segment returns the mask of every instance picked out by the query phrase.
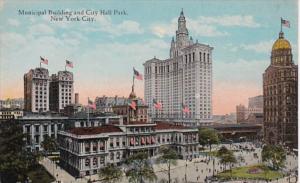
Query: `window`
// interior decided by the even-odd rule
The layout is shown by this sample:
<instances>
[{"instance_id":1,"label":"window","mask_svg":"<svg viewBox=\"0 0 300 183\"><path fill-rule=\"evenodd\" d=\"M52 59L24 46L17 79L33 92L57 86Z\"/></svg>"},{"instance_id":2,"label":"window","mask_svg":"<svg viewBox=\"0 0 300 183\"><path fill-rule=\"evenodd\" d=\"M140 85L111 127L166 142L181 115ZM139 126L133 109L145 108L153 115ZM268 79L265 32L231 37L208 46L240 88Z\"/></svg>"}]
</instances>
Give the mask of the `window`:
<instances>
[{"instance_id":1,"label":"window","mask_svg":"<svg viewBox=\"0 0 300 183\"><path fill-rule=\"evenodd\" d=\"M119 147L120 145L120 141L118 136L116 139L116 146Z\"/></svg>"},{"instance_id":2,"label":"window","mask_svg":"<svg viewBox=\"0 0 300 183\"><path fill-rule=\"evenodd\" d=\"M35 132L38 133L39 131L39 126L35 126Z\"/></svg>"},{"instance_id":3,"label":"window","mask_svg":"<svg viewBox=\"0 0 300 183\"><path fill-rule=\"evenodd\" d=\"M105 162L105 158L106 157L102 156L100 158L100 164L104 164Z\"/></svg>"},{"instance_id":4,"label":"window","mask_svg":"<svg viewBox=\"0 0 300 183\"><path fill-rule=\"evenodd\" d=\"M29 133L30 133L30 126L26 126L26 132Z\"/></svg>"},{"instance_id":5,"label":"window","mask_svg":"<svg viewBox=\"0 0 300 183\"><path fill-rule=\"evenodd\" d=\"M104 151L105 149L104 143L105 145L104 141L100 141L100 150Z\"/></svg>"},{"instance_id":6,"label":"window","mask_svg":"<svg viewBox=\"0 0 300 183\"><path fill-rule=\"evenodd\" d=\"M192 61L196 60L195 59L195 53L193 51L193 60Z\"/></svg>"},{"instance_id":7,"label":"window","mask_svg":"<svg viewBox=\"0 0 300 183\"><path fill-rule=\"evenodd\" d=\"M110 138L110 147L113 148L114 147L113 142L113 138Z\"/></svg>"},{"instance_id":8,"label":"window","mask_svg":"<svg viewBox=\"0 0 300 183\"><path fill-rule=\"evenodd\" d=\"M201 62L202 60L202 53L200 51L199 56Z\"/></svg>"},{"instance_id":9,"label":"window","mask_svg":"<svg viewBox=\"0 0 300 183\"><path fill-rule=\"evenodd\" d=\"M90 166L90 160L91 159L87 158L85 160L85 166Z\"/></svg>"},{"instance_id":10,"label":"window","mask_svg":"<svg viewBox=\"0 0 300 183\"><path fill-rule=\"evenodd\" d=\"M46 125L44 125L44 131L45 133L48 129L48 126Z\"/></svg>"},{"instance_id":11,"label":"window","mask_svg":"<svg viewBox=\"0 0 300 183\"><path fill-rule=\"evenodd\" d=\"M89 143L85 143L85 152L88 153L90 152L90 144Z\"/></svg>"},{"instance_id":12,"label":"window","mask_svg":"<svg viewBox=\"0 0 300 183\"><path fill-rule=\"evenodd\" d=\"M94 157L93 160L93 166L97 166L98 162L96 161L98 161L96 157Z\"/></svg>"},{"instance_id":13,"label":"window","mask_svg":"<svg viewBox=\"0 0 300 183\"><path fill-rule=\"evenodd\" d=\"M93 151L96 152L97 150L97 142L93 142L92 144L93 144L92 148L93 146Z\"/></svg>"},{"instance_id":14,"label":"window","mask_svg":"<svg viewBox=\"0 0 300 183\"><path fill-rule=\"evenodd\" d=\"M117 152L116 157L116 159L120 159L120 152Z\"/></svg>"},{"instance_id":15,"label":"window","mask_svg":"<svg viewBox=\"0 0 300 183\"><path fill-rule=\"evenodd\" d=\"M39 136L37 136L39 135L35 136L35 143L37 143L38 145L39 141Z\"/></svg>"},{"instance_id":16,"label":"window","mask_svg":"<svg viewBox=\"0 0 300 183\"><path fill-rule=\"evenodd\" d=\"M114 153L112 151L110 155L110 160L114 160Z\"/></svg>"}]
</instances>

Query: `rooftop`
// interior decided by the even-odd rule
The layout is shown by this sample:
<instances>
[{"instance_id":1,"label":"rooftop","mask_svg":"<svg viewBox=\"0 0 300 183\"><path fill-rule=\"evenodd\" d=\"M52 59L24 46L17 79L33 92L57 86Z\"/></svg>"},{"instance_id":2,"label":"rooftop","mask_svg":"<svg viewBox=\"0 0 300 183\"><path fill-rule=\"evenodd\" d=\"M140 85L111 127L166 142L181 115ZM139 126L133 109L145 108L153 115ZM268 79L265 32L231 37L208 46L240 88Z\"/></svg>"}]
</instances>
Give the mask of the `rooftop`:
<instances>
[{"instance_id":1,"label":"rooftop","mask_svg":"<svg viewBox=\"0 0 300 183\"><path fill-rule=\"evenodd\" d=\"M87 127L73 128L68 131L70 133L77 135L92 135L104 133L121 132L123 131L119 128L119 127L111 125L102 125L104 126L96 127Z\"/></svg>"},{"instance_id":2,"label":"rooftop","mask_svg":"<svg viewBox=\"0 0 300 183\"><path fill-rule=\"evenodd\" d=\"M161 130L176 129L188 129L190 128L180 125L176 125L171 123L163 122L158 122L156 126L155 125L155 130Z\"/></svg>"}]
</instances>

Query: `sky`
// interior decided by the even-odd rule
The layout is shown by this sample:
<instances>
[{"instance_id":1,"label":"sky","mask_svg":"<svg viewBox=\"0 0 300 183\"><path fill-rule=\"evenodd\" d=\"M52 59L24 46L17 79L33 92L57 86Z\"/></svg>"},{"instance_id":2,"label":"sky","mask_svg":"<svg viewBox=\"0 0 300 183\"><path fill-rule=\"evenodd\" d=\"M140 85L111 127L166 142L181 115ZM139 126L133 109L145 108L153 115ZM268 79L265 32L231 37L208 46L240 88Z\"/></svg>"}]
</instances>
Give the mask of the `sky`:
<instances>
[{"instance_id":1,"label":"sky","mask_svg":"<svg viewBox=\"0 0 300 183\"><path fill-rule=\"evenodd\" d=\"M285 38L289 40L292 46L294 62L298 63L297 42L297 26L298 5L296 0L248 0L240 1L236 0L168 1L67 1L32 1L0 0L0 99L23 97L23 75L31 69L39 66L41 56L49 60L49 65L42 65L52 74L65 69L65 59L73 62L74 68L68 68L74 75L75 92L79 93L81 103L87 103L88 96L93 99L97 96L128 96L131 90L133 67L143 73L143 63L154 57L161 59L165 59L169 57L170 42L177 28L177 20L182 8L187 21L187 27L194 40L215 47L212 54L213 64L213 114L224 114L235 112L235 106L239 104L247 105L249 97L262 94L262 74L269 64L272 45L277 38L280 30L280 17L290 21L291 27L287 28L283 27ZM63 10L87 14L94 11L110 11L118 13L110 15L87 15L95 21L82 21L82 14L72 16L79 16L79 21L68 21L64 15L62 21L52 21L48 10L54 12ZM135 81L136 96L143 97L144 81ZM36 15L20 15L19 10L30 11ZM47 11L47 15L39 15L38 12Z\"/></svg>"}]
</instances>

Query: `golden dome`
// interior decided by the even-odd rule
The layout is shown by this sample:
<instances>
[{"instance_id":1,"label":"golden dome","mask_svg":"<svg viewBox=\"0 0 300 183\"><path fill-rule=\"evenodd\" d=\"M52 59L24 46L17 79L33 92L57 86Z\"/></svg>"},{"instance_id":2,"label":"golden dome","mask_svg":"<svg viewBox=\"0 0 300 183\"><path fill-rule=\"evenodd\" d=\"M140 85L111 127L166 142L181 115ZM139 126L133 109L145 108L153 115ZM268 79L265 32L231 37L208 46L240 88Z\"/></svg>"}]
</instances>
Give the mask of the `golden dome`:
<instances>
[{"instance_id":1,"label":"golden dome","mask_svg":"<svg viewBox=\"0 0 300 183\"><path fill-rule=\"evenodd\" d=\"M284 39L283 32L280 32L279 37L275 42L273 45L272 50L272 51L280 49L291 49L291 46L288 40Z\"/></svg>"}]
</instances>

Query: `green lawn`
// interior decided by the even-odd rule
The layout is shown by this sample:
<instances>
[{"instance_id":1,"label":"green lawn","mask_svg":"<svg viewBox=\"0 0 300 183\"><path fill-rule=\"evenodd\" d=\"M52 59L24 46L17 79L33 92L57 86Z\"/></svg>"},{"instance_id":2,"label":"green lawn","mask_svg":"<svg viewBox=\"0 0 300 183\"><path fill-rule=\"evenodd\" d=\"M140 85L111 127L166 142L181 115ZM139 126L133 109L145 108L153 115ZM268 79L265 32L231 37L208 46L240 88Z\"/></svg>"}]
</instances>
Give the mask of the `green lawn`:
<instances>
[{"instance_id":1,"label":"green lawn","mask_svg":"<svg viewBox=\"0 0 300 183\"><path fill-rule=\"evenodd\" d=\"M217 177L219 177L221 179L228 179L231 177L235 179L254 179L259 180L257 179L263 180L267 180L265 179L272 180L279 178L281 178L285 175L283 173L276 171L270 169L264 165L259 164L261 165L256 165L243 167L233 168L231 174L230 170L225 170L227 171L218 174ZM262 170L263 171L255 174L248 173L249 169L253 169L254 168L258 168Z\"/></svg>"},{"instance_id":2,"label":"green lawn","mask_svg":"<svg viewBox=\"0 0 300 183\"><path fill-rule=\"evenodd\" d=\"M37 166L37 167L29 171L29 173L27 174L32 181L32 183L50 183L56 180L55 179L55 178L50 175L44 167L40 165Z\"/></svg>"}]
</instances>

